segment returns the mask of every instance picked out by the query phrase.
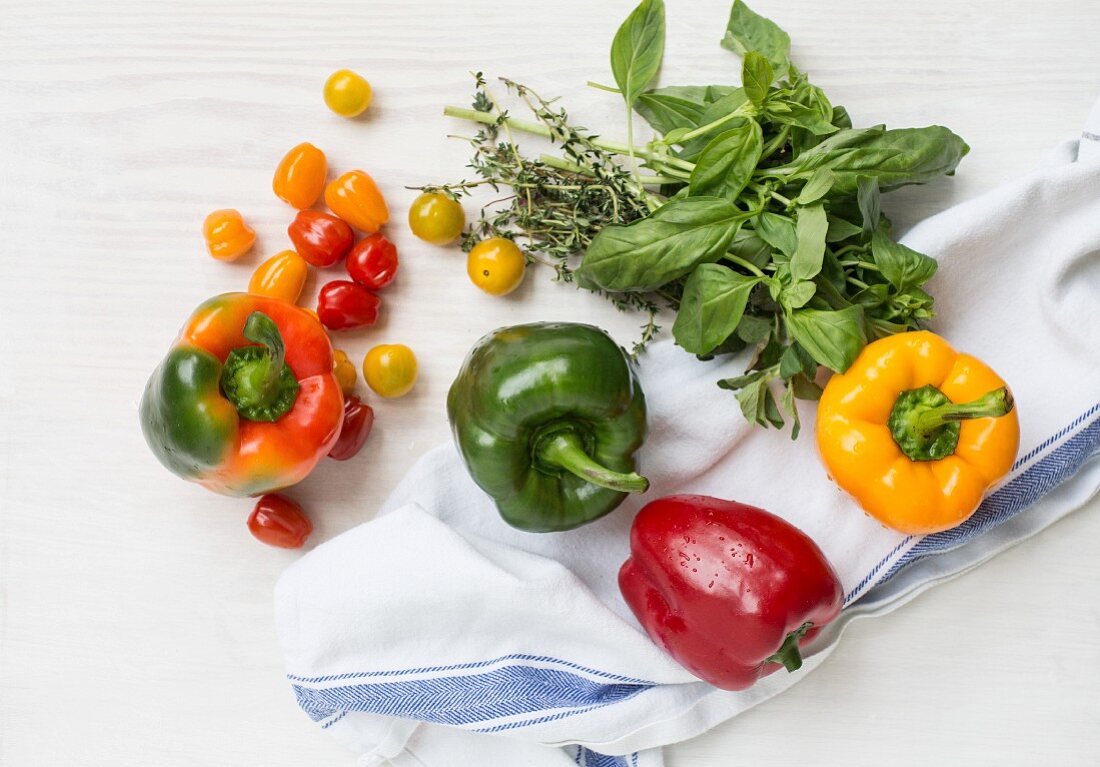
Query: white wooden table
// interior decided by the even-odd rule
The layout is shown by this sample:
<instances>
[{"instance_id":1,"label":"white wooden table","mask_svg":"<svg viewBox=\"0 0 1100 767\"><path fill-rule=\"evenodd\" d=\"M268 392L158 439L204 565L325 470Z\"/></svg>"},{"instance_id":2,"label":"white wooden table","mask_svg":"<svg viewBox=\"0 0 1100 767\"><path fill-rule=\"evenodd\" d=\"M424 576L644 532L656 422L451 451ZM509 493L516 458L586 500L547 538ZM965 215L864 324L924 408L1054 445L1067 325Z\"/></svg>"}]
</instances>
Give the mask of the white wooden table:
<instances>
[{"instance_id":1,"label":"white wooden table","mask_svg":"<svg viewBox=\"0 0 1100 767\"><path fill-rule=\"evenodd\" d=\"M377 433L354 463L324 465L293 493L313 512L318 542L365 521L421 451L447 438L443 394L467 347L488 328L520 320L585 317L629 341L639 320L534 272L514 299L492 299L467 284L462 256L414 241L402 223L413 185L462 176L467 149L443 136L464 127L440 117L442 103L466 101L470 69L514 77L565 99L584 123L620 130L615 103L583 82L609 79L606 47L632 0L528 2L141 2L0 0L0 552L0 763L8 767L51 765L254 765L351 764L348 755L299 713L282 675L272 624L270 587L296 555L260 547L244 531L249 502L215 497L169 476L146 451L135 407L145 381L185 315L207 295L242 287L261 256L282 249L290 213L270 192L270 174L283 151L303 139L324 147L334 168L366 167L382 184L396 216L390 229L404 260L378 328L340 341L356 357L380 341L402 341L417 349L422 382L404 401L378 403ZM694 741L668 749L669 765L994 763L1094 764L1099 747L1100 501L981 568L879 621L856 623L825 667L784 695ZM832 2L759 0L754 6L792 32L796 61L860 122L950 125L973 147L955 179L891 195L886 208L902 226L1030 168L1055 142L1075 134L1100 86L1100 17L1079 0ZM669 37L663 83L736 80L737 60L717 46L727 11L726 0L669 0ZM218 264L204 255L199 230L204 214L217 207L239 207L261 234L256 252L235 265ZM364 73L376 87L376 101L368 118L344 122L324 110L319 91L328 72L346 64Z\"/></svg>"}]
</instances>

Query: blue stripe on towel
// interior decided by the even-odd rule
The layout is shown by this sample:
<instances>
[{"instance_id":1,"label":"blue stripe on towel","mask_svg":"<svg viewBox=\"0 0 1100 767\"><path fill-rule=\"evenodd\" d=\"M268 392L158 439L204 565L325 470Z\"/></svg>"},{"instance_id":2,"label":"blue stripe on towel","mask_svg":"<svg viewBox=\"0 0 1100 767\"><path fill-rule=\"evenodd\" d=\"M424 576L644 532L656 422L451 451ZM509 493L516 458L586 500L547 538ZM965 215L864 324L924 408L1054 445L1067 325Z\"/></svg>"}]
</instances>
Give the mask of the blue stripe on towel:
<instances>
[{"instance_id":1,"label":"blue stripe on towel","mask_svg":"<svg viewBox=\"0 0 1100 767\"><path fill-rule=\"evenodd\" d=\"M598 753L582 746L578 753L578 764L582 767L636 767L638 757L636 753L629 757L625 756L611 756Z\"/></svg>"},{"instance_id":2,"label":"blue stripe on towel","mask_svg":"<svg viewBox=\"0 0 1100 767\"><path fill-rule=\"evenodd\" d=\"M450 725L462 725L557 709L575 709L550 715L557 718L626 700L651 687L652 683L597 682L565 669L510 664L481 673L402 681L362 682L319 688L295 684L294 689L299 706L317 722L343 711L353 711L408 718ZM512 729L506 724L499 729Z\"/></svg>"}]
</instances>

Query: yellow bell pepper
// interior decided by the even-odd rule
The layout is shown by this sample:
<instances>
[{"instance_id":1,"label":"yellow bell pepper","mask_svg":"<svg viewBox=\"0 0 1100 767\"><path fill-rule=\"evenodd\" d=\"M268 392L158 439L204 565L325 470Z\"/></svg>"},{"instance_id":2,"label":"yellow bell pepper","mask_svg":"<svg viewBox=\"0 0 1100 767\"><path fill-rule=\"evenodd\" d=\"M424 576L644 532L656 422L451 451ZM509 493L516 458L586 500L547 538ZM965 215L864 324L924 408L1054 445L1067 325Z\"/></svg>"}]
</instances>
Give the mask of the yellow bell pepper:
<instances>
[{"instance_id":1,"label":"yellow bell pepper","mask_svg":"<svg viewBox=\"0 0 1100 767\"><path fill-rule=\"evenodd\" d=\"M979 506L985 493L1011 470L1019 446L1019 423L1009 388L995 372L977 358L956 352L945 340L928 331L897 334L868 344L845 373L832 376L818 405L817 445L831 479L855 498L869 515L891 528L909 534L926 534L952 528L967 520Z\"/></svg>"}]
</instances>

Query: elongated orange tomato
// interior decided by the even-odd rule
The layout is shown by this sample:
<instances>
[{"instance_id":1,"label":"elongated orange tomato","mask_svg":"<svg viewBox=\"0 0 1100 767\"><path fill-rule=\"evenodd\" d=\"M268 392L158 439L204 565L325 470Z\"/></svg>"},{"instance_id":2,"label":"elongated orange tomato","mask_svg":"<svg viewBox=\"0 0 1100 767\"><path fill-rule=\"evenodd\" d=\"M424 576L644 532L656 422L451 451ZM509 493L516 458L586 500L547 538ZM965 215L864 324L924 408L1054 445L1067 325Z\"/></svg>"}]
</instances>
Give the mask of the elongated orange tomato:
<instances>
[{"instance_id":1,"label":"elongated orange tomato","mask_svg":"<svg viewBox=\"0 0 1100 767\"><path fill-rule=\"evenodd\" d=\"M325 190L325 203L335 214L356 229L369 233L376 233L388 220L389 214L387 205L381 193L371 176L361 170L351 170L328 184Z\"/></svg>"},{"instance_id":2,"label":"elongated orange tomato","mask_svg":"<svg viewBox=\"0 0 1100 767\"><path fill-rule=\"evenodd\" d=\"M293 250L284 250L263 262L254 272L249 283L248 290L249 294L273 297L292 303L296 302L300 295L308 273L308 263Z\"/></svg>"},{"instance_id":3,"label":"elongated orange tomato","mask_svg":"<svg viewBox=\"0 0 1100 767\"><path fill-rule=\"evenodd\" d=\"M234 209L220 209L209 214L204 221L203 231L208 251L217 260L232 261L247 253L252 247L256 238L256 232L244 221L240 212Z\"/></svg>"},{"instance_id":4,"label":"elongated orange tomato","mask_svg":"<svg viewBox=\"0 0 1100 767\"><path fill-rule=\"evenodd\" d=\"M273 192L281 199L293 207L300 210L311 207L321 195L324 189L327 172L327 161L323 152L308 142L303 142L290 150L279 163L273 179Z\"/></svg>"}]
</instances>

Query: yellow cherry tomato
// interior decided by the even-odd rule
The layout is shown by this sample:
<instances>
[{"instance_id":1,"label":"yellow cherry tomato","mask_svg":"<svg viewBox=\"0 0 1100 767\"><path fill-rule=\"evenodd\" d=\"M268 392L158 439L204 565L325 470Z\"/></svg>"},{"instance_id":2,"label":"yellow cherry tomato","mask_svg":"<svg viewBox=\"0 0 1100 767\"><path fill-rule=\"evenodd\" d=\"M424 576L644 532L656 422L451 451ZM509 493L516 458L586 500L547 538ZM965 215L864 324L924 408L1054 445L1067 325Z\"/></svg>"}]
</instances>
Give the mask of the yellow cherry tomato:
<instances>
[{"instance_id":1,"label":"yellow cherry tomato","mask_svg":"<svg viewBox=\"0 0 1100 767\"><path fill-rule=\"evenodd\" d=\"M333 354L334 360L333 373L340 387L343 394L347 397L353 393L357 377L355 366L349 359L347 354L343 351L338 349L334 349Z\"/></svg>"},{"instance_id":2,"label":"yellow cherry tomato","mask_svg":"<svg viewBox=\"0 0 1100 767\"><path fill-rule=\"evenodd\" d=\"M248 292L255 295L269 296L293 303L297 301L300 295L308 273L308 263L293 250L284 250L263 262L254 272L249 282Z\"/></svg>"},{"instance_id":3,"label":"yellow cherry tomato","mask_svg":"<svg viewBox=\"0 0 1100 767\"><path fill-rule=\"evenodd\" d=\"M353 71L346 69L341 69L331 74L324 86L324 99L327 106L335 113L343 117L352 118L362 114L369 106L372 99L372 89L367 80Z\"/></svg>"},{"instance_id":4,"label":"yellow cherry tomato","mask_svg":"<svg viewBox=\"0 0 1100 767\"><path fill-rule=\"evenodd\" d=\"M416 198L409 210L408 218L410 229L418 238L435 245L446 245L452 242L461 234L465 224L465 217L463 208L457 201L441 193L424 193Z\"/></svg>"},{"instance_id":5,"label":"yellow cherry tomato","mask_svg":"<svg viewBox=\"0 0 1100 767\"><path fill-rule=\"evenodd\" d=\"M469 278L479 288L490 295L503 296L515 290L524 279L526 258L518 246L511 239L495 237L480 242L470 250L467 260L467 270Z\"/></svg>"},{"instance_id":6,"label":"yellow cherry tomato","mask_svg":"<svg viewBox=\"0 0 1100 767\"><path fill-rule=\"evenodd\" d=\"M404 396L413 388L417 378L418 367L415 355L409 347L401 344L386 344L373 347L366 355L363 362L363 375L369 387L382 397L392 398Z\"/></svg>"},{"instance_id":7,"label":"yellow cherry tomato","mask_svg":"<svg viewBox=\"0 0 1100 767\"><path fill-rule=\"evenodd\" d=\"M256 238L256 233L243 219L242 215L235 209L221 209L211 213L204 219L203 232L209 253L217 260L232 261L247 253L252 247Z\"/></svg>"}]
</instances>

